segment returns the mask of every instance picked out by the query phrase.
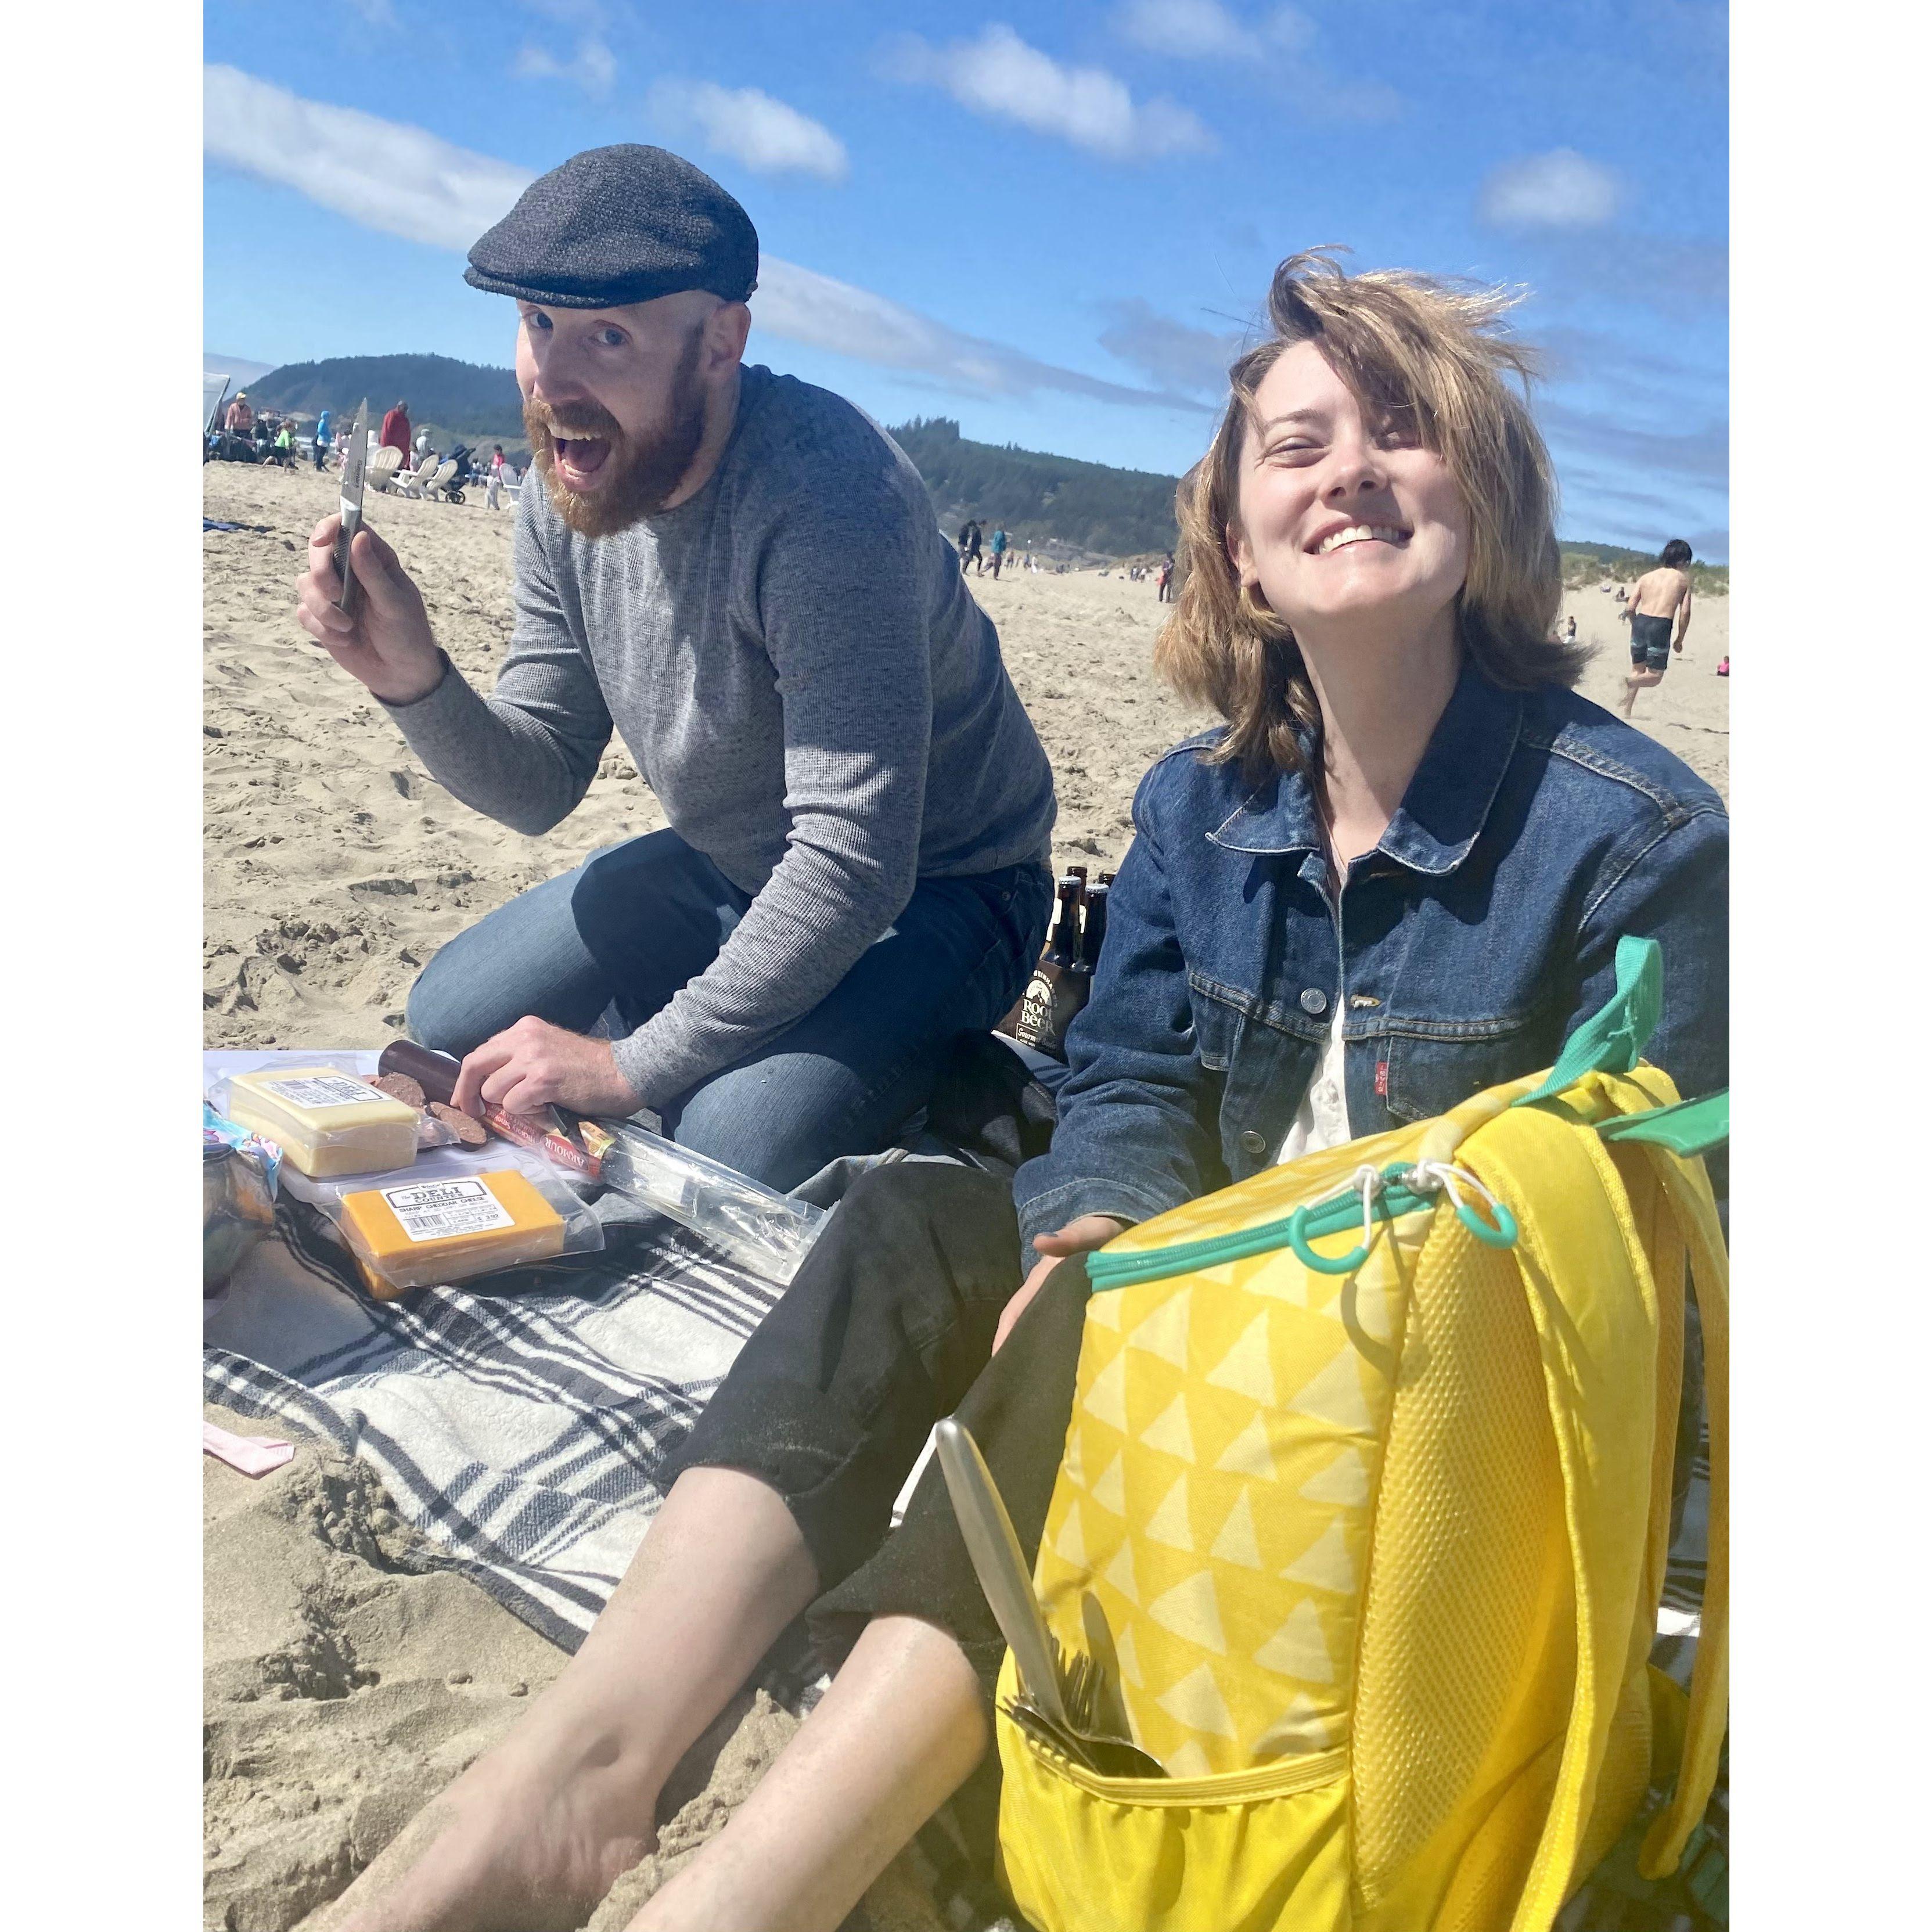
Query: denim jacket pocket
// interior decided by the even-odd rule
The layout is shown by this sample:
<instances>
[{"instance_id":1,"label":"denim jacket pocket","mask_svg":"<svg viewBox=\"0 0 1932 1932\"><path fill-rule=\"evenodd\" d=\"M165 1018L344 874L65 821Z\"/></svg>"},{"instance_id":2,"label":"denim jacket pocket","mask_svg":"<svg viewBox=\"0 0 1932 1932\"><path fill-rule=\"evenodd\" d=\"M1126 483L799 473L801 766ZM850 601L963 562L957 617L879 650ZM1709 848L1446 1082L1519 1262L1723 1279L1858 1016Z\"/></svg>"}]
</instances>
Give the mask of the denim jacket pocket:
<instances>
[{"instance_id":1,"label":"denim jacket pocket","mask_svg":"<svg viewBox=\"0 0 1932 1932\"><path fill-rule=\"evenodd\" d=\"M1203 1067L1211 1072L1226 1076L1233 1063L1247 1021L1240 996L1190 971L1187 982L1196 1038L1196 1053Z\"/></svg>"},{"instance_id":2,"label":"denim jacket pocket","mask_svg":"<svg viewBox=\"0 0 1932 1932\"><path fill-rule=\"evenodd\" d=\"M1518 1077L1524 1069L1540 1066L1553 1058L1561 1022L1551 1010L1490 1019L1440 1022L1409 1029L1397 1022L1391 1027L1378 1057L1386 1065L1385 1106L1394 1124L1410 1124L1438 1115L1488 1087Z\"/></svg>"}]
</instances>

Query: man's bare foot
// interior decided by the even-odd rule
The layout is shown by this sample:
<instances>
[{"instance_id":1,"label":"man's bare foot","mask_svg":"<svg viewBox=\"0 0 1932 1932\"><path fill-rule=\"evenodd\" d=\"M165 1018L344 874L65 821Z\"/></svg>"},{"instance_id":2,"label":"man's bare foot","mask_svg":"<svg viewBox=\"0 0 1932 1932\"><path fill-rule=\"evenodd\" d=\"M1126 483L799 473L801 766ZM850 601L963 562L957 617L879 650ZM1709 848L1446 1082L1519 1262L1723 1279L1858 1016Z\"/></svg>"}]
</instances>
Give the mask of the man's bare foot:
<instances>
[{"instance_id":1,"label":"man's bare foot","mask_svg":"<svg viewBox=\"0 0 1932 1932\"><path fill-rule=\"evenodd\" d=\"M656 1846L655 1808L662 1778L608 1725L581 1722L573 1732L565 1716L532 1711L522 1730L475 1763L419 1814L318 1922L319 1932L572 1932L585 1922L618 1877Z\"/></svg>"}]
</instances>

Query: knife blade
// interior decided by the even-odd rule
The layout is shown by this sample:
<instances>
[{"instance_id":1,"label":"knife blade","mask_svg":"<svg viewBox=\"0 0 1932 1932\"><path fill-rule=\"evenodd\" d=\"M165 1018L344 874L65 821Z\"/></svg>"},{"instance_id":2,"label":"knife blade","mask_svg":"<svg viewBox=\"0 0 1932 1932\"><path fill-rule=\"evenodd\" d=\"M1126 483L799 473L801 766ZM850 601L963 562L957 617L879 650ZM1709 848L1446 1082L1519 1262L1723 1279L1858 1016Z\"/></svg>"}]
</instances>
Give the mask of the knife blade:
<instances>
[{"instance_id":1,"label":"knife blade","mask_svg":"<svg viewBox=\"0 0 1932 1932\"><path fill-rule=\"evenodd\" d=\"M340 489L340 527L334 550L334 561L341 587L337 605L346 615L354 616L358 605L359 586L350 564L350 551L354 536L362 526L368 463L368 401L365 396L358 409L344 452Z\"/></svg>"}]
</instances>

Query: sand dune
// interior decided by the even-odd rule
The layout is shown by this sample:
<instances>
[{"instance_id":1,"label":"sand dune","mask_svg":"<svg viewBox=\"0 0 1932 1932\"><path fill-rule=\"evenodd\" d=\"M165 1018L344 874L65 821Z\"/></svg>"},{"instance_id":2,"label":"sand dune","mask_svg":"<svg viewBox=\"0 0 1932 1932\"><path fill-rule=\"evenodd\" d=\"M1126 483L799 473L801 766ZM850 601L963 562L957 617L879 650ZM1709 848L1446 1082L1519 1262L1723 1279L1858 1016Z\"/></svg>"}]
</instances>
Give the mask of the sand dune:
<instances>
[{"instance_id":1,"label":"sand dune","mask_svg":"<svg viewBox=\"0 0 1932 1932\"><path fill-rule=\"evenodd\" d=\"M394 1027L418 966L463 926L598 844L658 827L663 817L621 748L610 749L583 806L552 835L526 838L467 812L427 776L376 706L295 626L291 604L309 527L334 506L334 482L313 474L213 465L205 473L208 516L261 526L206 535L206 1029L210 1045L371 1046ZM207 1460L206 1492L208 1925L229 1932L287 1932L333 1898L434 1791L500 1737L564 1659L464 1579L430 1572L365 1470L307 1445L292 1464L256 1483ZM1202 724L1154 681L1148 658L1162 614L1151 584L1090 573L973 581L1000 631L1007 664L1051 754L1060 793L1056 857L1097 869L1116 864L1128 841L1132 786L1154 754ZM460 668L486 689L509 632L509 510L492 515L476 496L462 506L382 500L370 512L418 579L441 640ZM783 1712L742 1700L694 1751L668 1801L660 1854L623 1880L592 1922L595 1932L620 1928L656 1882L723 1822L794 1726ZM1701 606L1688 646L1659 691L1640 698L1637 721L1724 790L1727 776L1728 686L1712 674L1728 647L1726 604ZM1606 702L1619 690L1628 635L1610 594L1586 591L1568 599L1585 640L1602 647L1583 688ZM938 1932L939 1922L904 1864L880 1880L856 1920L880 1932ZM273 1432L214 1410L210 1418L248 1435Z\"/></svg>"}]
</instances>

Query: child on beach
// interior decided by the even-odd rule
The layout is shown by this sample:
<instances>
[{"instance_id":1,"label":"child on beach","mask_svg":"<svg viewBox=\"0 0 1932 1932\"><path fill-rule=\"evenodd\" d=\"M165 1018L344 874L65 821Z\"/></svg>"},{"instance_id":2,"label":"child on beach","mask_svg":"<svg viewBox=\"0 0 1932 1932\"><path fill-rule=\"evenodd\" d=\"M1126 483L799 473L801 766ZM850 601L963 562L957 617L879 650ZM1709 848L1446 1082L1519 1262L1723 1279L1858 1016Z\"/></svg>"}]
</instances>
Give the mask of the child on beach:
<instances>
[{"instance_id":1,"label":"child on beach","mask_svg":"<svg viewBox=\"0 0 1932 1932\"><path fill-rule=\"evenodd\" d=\"M956 1410L980 1443L1031 1561L1065 1436L1088 1287L1082 1257L1125 1227L1299 1155L1438 1112L1482 1087L1547 1066L1567 1034L1609 998L1621 935L1662 941L1666 996L1648 1052L1691 1095L1725 1082L1726 820L1717 796L1667 751L1572 693L1578 655L1550 636L1561 593L1547 458L1513 376L1527 359L1501 328L1504 299L1388 271L1349 278L1319 253L1283 262L1270 294L1270 336L1238 360L1216 436L1180 490L1181 586L1156 659L1171 681L1224 721L1160 758L1140 784L1091 999L1072 1028L1054 1142L1013 1184L946 1165L892 1164L862 1178L674 1460L676 1478L625 1579L578 1654L506 1742L465 1772L345 1895L329 1932L575 1925L654 1841L656 1804L670 1769L801 1612L840 1668L828 1693L731 1822L632 1920L632 1932L741 1927L832 1932L910 1835L950 1796L990 1843L989 1686L1003 1652L935 1470L889 1534L890 1505L936 1418Z\"/></svg>"}]
</instances>

